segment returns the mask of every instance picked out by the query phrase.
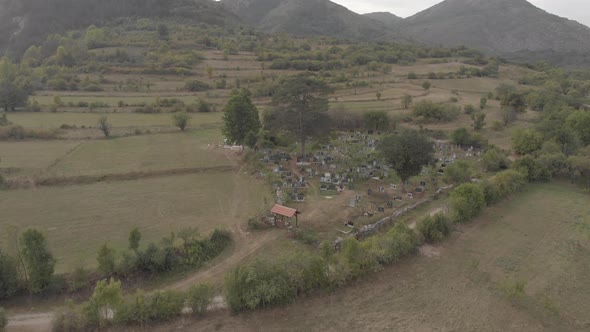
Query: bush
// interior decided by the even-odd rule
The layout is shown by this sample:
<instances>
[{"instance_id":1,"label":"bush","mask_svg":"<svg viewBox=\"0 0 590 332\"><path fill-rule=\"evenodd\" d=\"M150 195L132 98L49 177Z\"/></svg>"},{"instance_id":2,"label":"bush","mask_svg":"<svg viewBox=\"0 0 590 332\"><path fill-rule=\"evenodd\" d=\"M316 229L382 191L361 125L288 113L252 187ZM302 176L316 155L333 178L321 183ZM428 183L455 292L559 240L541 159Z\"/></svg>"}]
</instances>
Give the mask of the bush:
<instances>
[{"instance_id":1,"label":"bush","mask_svg":"<svg viewBox=\"0 0 590 332\"><path fill-rule=\"evenodd\" d=\"M125 300L118 309L115 316L115 322L119 324L128 325L140 325L168 321L181 315L185 302L185 298L182 294L172 291L160 291L148 296L139 290L135 295Z\"/></svg>"},{"instance_id":2,"label":"bush","mask_svg":"<svg viewBox=\"0 0 590 332\"><path fill-rule=\"evenodd\" d=\"M356 278L364 275L370 272L373 272L381 268L377 257L372 250L369 250L371 242L368 241L360 242L354 238L347 238L342 245L342 252L348 264L351 273L351 277Z\"/></svg>"},{"instance_id":3,"label":"bush","mask_svg":"<svg viewBox=\"0 0 590 332\"><path fill-rule=\"evenodd\" d=\"M427 121L446 122L452 121L458 117L460 113L460 107L453 105L441 104L437 104L429 100L426 100L415 103L413 113L415 116L420 117Z\"/></svg>"},{"instance_id":4,"label":"bush","mask_svg":"<svg viewBox=\"0 0 590 332\"><path fill-rule=\"evenodd\" d=\"M475 113L476 109L473 105L469 104L470 105L465 105L464 108L464 113L470 115L474 113Z\"/></svg>"},{"instance_id":5,"label":"bush","mask_svg":"<svg viewBox=\"0 0 590 332\"><path fill-rule=\"evenodd\" d=\"M528 182L541 181L546 181L551 179L552 173L548 166L541 163L531 155L527 155L521 158L520 158L513 164L513 168L519 172L526 175Z\"/></svg>"},{"instance_id":6,"label":"bush","mask_svg":"<svg viewBox=\"0 0 590 332\"><path fill-rule=\"evenodd\" d=\"M115 253L114 249L109 248L107 244L104 244L99 250L97 257L98 266L98 270L105 275L108 276L112 275L115 271Z\"/></svg>"},{"instance_id":7,"label":"bush","mask_svg":"<svg viewBox=\"0 0 590 332\"><path fill-rule=\"evenodd\" d=\"M472 181L471 180L473 170L471 166L466 161L462 160L458 160L453 164L450 165L446 168L444 173L445 179L448 183L454 183L458 184Z\"/></svg>"},{"instance_id":8,"label":"bush","mask_svg":"<svg viewBox=\"0 0 590 332\"><path fill-rule=\"evenodd\" d=\"M542 145L544 141L543 135L539 132L535 130L531 129L519 129L514 132L512 136L512 147L514 151L518 154L523 155L529 154L541 149Z\"/></svg>"},{"instance_id":9,"label":"bush","mask_svg":"<svg viewBox=\"0 0 590 332\"><path fill-rule=\"evenodd\" d=\"M192 80L185 83L185 90L193 92L206 91L210 89L210 86L206 83L196 80Z\"/></svg>"},{"instance_id":10,"label":"bush","mask_svg":"<svg viewBox=\"0 0 590 332\"><path fill-rule=\"evenodd\" d=\"M212 302L214 294L212 289L207 285L197 285L199 286L194 286L189 290L187 303L189 308L191 308L193 315L197 315L200 316L205 314L209 306Z\"/></svg>"},{"instance_id":11,"label":"bush","mask_svg":"<svg viewBox=\"0 0 590 332\"><path fill-rule=\"evenodd\" d=\"M445 237L449 235L451 230L450 219L446 214L440 213L433 216L434 217L429 216L420 221L417 226L418 231L423 235L426 242L431 243L436 242L441 240Z\"/></svg>"},{"instance_id":12,"label":"bush","mask_svg":"<svg viewBox=\"0 0 590 332\"><path fill-rule=\"evenodd\" d=\"M7 325L8 323L8 319L4 308L0 307L0 331L4 331L4 329Z\"/></svg>"},{"instance_id":13,"label":"bush","mask_svg":"<svg viewBox=\"0 0 590 332\"><path fill-rule=\"evenodd\" d=\"M520 172L513 170L506 170L498 174L489 180L483 183L483 187L485 200L488 206L492 205L514 193L520 191L526 185L527 181L526 175Z\"/></svg>"},{"instance_id":14,"label":"bush","mask_svg":"<svg viewBox=\"0 0 590 332\"><path fill-rule=\"evenodd\" d=\"M508 169L509 162L504 152L503 152L497 148L491 148L483 155L482 159L482 163L484 167L487 171L494 172L498 171L502 169Z\"/></svg>"},{"instance_id":15,"label":"bush","mask_svg":"<svg viewBox=\"0 0 590 332\"><path fill-rule=\"evenodd\" d=\"M74 292L84 288L84 287L88 286L89 282L90 275L89 271L82 266L78 266L72 273L68 281L68 289L72 292Z\"/></svg>"},{"instance_id":16,"label":"bush","mask_svg":"<svg viewBox=\"0 0 590 332\"><path fill-rule=\"evenodd\" d=\"M82 307L76 307L72 301L68 301L64 307L56 311L54 314L52 322L52 331L68 332L92 330L91 322L89 321L86 313Z\"/></svg>"},{"instance_id":17,"label":"bush","mask_svg":"<svg viewBox=\"0 0 590 332\"><path fill-rule=\"evenodd\" d=\"M259 260L249 265L235 268L226 275L225 282L225 286L226 300L229 306L234 312L238 312L276 305L289 303L293 301L296 295L289 275L283 267Z\"/></svg>"},{"instance_id":18,"label":"bush","mask_svg":"<svg viewBox=\"0 0 590 332\"><path fill-rule=\"evenodd\" d=\"M319 239L317 233L312 230L296 230L295 233L295 238L300 241L306 244L315 246L319 245Z\"/></svg>"},{"instance_id":19,"label":"bush","mask_svg":"<svg viewBox=\"0 0 590 332\"><path fill-rule=\"evenodd\" d=\"M415 253L419 244L419 242L415 232L403 223L398 223L389 231L385 235L379 239L380 246L383 250L384 255L380 259L381 262L387 264L399 261L403 257Z\"/></svg>"},{"instance_id":20,"label":"bush","mask_svg":"<svg viewBox=\"0 0 590 332\"><path fill-rule=\"evenodd\" d=\"M160 108L149 105L145 105L147 106L140 107L135 109L134 111L135 113L150 114L154 114L159 113L161 112Z\"/></svg>"},{"instance_id":21,"label":"bush","mask_svg":"<svg viewBox=\"0 0 590 332\"><path fill-rule=\"evenodd\" d=\"M466 222L470 221L481 213L486 204L484 192L480 185L468 183L470 184L464 184L454 189L451 195L451 201L454 213L454 218L455 222Z\"/></svg>"}]
</instances>

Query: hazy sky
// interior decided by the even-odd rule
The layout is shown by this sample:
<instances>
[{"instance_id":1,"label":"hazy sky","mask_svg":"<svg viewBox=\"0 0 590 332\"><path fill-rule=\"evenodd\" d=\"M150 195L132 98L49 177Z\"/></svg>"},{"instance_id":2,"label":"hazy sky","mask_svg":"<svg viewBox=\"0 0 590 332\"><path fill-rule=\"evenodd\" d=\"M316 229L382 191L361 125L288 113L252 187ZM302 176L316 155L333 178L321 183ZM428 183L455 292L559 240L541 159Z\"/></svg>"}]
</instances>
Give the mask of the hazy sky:
<instances>
[{"instance_id":1,"label":"hazy sky","mask_svg":"<svg viewBox=\"0 0 590 332\"><path fill-rule=\"evenodd\" d=\"M379 11L388 11L402 17L408 17L433 5L443 1L439 0L331 0L340 4L358 13L365 13ZM590 0L528 0L534 5L556 15L575 20L590 27Z\"/></svg>"}]
</instances>

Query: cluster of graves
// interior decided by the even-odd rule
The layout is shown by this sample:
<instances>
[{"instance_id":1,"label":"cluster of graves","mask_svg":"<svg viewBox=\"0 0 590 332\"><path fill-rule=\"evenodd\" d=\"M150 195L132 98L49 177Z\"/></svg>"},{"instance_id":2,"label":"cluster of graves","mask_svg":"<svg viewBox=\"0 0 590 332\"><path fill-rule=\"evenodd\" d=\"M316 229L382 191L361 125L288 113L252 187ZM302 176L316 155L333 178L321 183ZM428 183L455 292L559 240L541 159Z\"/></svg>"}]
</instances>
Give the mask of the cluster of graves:
<instances>
[{"instance_id":1,"label":"cluster of graves","mask_svg":"<svg viewBox=\"0 0 590 332\"><path fill-rule=\"evenodd\" d=\"M368 189L366 193L368 197L380 194L388 195L391 199L377 210L382 213L385 208L393 208L396 201L400 201L421 198L425 195L427 184L422 181L418 187L406 187L408 192L402 192L401 188L389 181L390 177L393 173L387 165L377 157L376 148L379 141L379 135L372 135L364 133L354 133L342 135L328 144L315 149L304 156L296 156L282 151L270 150L263 150L261 160L274 175L273 186L276 193L276 203L281 204L288 202L304 202L311 186L319 187L320 192L326 194L356 189L355 184L369 180L376 180L377 185ZM435 141L438 174L443 174L446 167L461 159L472 157L479 157L484 151L472 147L466 148L452 145L444 141ZM360 196L350 202L349 206L356 207L361 200Z\"/></svg>"}]
</instances>

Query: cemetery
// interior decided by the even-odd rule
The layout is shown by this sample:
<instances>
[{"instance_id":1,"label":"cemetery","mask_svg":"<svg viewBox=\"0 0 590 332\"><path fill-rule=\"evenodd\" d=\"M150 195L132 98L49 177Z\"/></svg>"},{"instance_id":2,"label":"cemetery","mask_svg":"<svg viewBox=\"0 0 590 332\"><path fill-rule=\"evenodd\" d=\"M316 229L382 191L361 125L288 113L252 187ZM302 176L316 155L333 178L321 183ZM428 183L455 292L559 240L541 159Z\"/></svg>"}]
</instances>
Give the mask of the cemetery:
<instances>
[{"instance_id":1,"label":"cemetery","mask_svg":"<svg viewBox=\"0 0 590 332\"><path fill-rule=\"evenodd\" d=\"M353 133L341 133L327 144L317 145L304 156L278 149L267 149L258 151L257 156L265 167L259 173L271 182L276 204L288 206L301 215L298 220L298 224L290 223L288 227L281 220L277 221L275 210L276 206L262 219L272 227L330 230L323 236L331 240L346 236L365 237L393 224L396 219L426 202L430 201L437 195L453 187L444 185L442 178L445 168L462 159L478 159L484 151L477 148L456 146L442 140L434 141L436 163L424 169L421 174L404 184L379 155L376 149L382 134L370 132L355 132ZM305 211L318 204L322 207L338 205L339 213L329 220L305 216Z\"/></svg>"}]
</instances>

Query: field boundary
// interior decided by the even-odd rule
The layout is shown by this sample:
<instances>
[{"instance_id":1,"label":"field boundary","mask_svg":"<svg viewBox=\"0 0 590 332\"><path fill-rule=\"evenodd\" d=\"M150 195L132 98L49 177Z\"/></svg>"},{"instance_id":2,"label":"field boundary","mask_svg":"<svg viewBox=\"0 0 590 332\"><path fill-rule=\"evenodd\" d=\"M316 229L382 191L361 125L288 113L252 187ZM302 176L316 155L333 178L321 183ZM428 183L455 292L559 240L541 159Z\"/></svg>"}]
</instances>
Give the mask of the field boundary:
<instances>
[{"instance_id":1,"label":"field boundary","mask_svg":"<svg viewBox=\"0 0 590 332\"><path fill-rule=\"evenodd\" d=\"M131 181L136 180L170 176L195 174L215 172L219 173L232 172L238 169L234 166L216 166L212 167L183 168L163 170L147 171L139 171L115 174L93 175L66 177L30 178L10 179L6 180L6 190L28 189L38 187L61 187L77 185L84 185L105 182Z\"/></svg>"}]
</instances>

